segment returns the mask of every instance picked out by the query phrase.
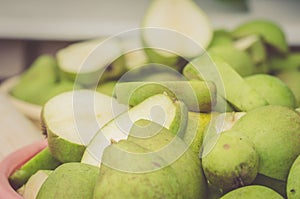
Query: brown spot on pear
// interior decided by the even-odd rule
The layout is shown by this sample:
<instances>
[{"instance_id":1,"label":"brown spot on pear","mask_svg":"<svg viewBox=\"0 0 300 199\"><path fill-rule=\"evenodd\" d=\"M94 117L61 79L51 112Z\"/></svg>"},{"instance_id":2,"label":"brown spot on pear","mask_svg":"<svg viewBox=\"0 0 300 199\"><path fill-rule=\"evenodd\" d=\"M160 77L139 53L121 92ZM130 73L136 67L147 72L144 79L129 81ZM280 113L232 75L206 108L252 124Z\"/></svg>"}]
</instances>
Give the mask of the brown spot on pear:
<instances>
[{"instance_id":1,"label":"brown spot on pear","mask_svg":"<svg viewBox=\"0 0 300 199\"><path fill-rule=\"evenodd\" d=\"M252 183L256 176L258 171L258 166L259 160L258 155L251 140L247 139L244 135L237 131L228 130L223 132L219 135L218 139L212 139L212 141L217 141L211 151L207 153L207 155L202 158L203 169L208 181L213 185L225 191L227 191L238 187L247 185Z\"/></svg>"}]
</instances>

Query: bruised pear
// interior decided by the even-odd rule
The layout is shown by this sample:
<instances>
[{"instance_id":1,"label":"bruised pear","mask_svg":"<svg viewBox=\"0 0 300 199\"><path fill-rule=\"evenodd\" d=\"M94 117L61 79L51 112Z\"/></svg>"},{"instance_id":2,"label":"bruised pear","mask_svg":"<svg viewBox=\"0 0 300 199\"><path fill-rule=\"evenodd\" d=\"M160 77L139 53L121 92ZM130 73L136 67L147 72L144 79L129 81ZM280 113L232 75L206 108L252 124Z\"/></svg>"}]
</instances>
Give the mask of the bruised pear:
<instances>
[{"instance_id":1,"label":"bruised pear","mask_svg":"<svg viewBox=\"0 0 300 199\"><path fill-rule=\"evenodd\" d=\"M228 130L221 133L218 139L211 139L214 145L214 147L202 157L202 162L205 175L208 181L213 185L225 191L231 190L238 187L248 185L252 183L256 176L258 171L258 167L259 159L258 155L251 140L247 139L244 135L237 131Z\"/></svg>"}]
</instances>

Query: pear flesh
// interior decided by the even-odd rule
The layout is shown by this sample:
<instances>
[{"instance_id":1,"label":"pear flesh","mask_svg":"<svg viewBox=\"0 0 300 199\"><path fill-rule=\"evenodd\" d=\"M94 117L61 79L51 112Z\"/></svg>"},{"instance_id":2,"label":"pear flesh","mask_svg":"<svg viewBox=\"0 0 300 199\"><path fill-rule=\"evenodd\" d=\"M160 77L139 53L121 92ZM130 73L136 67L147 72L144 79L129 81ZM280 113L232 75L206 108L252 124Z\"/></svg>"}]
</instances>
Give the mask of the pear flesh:
<instances>
[{"instance_id":1,"label":"pear flesh","mask_svg":"<svg viewBox=\"0 0 300 199\"><path fill-rule=\"evenodd\" d=\"M120 115L101 128L88 145L85 151L81 161L85 163L97 166L100 166L102 154L104 149L113 142L117 142L121 140L127 139L128 135L133 124L137 121L141 119L147 119L158 123L170 130L175 134L181 135L186 127L187 110L185 106L182 102L178 101L174 101L168 96L164 94L158 94L148 98L136 106L135 106L126 112Z\"/></svg>"}]
</instances>

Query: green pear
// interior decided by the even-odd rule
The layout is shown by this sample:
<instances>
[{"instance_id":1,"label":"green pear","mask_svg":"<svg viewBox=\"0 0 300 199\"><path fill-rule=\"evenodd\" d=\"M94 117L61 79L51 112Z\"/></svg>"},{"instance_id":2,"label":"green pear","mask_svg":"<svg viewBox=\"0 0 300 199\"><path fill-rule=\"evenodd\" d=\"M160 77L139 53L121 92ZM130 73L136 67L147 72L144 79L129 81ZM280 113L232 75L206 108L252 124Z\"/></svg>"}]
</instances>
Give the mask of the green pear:
<instances>
[{"instance_id":1,"label":"green pear","mask_svg":"<svg viewBox=\"0 0 300 199\"><path fill-rule=\"evenodd\" d=\"M181 57L185 58L185 59L194 57L200 55L209 44L213 35L213 30L212 25L208 17L197 4L190 0L183 1L179 0L167 0L163 1L157 0L152 1L147 10L142 21L141 27L145 29L142 30L142 39L145 44L147 54L152 62L164 64L176 68L178 68L177 64Z\"/></svg>"},{"instance_id":2,"label":"green pear","mask_svg":"<svg viewBox=\"0 0 300 199\"><path fill-rule=\"evenodd\" d=\"M185 144L183 140L173 134L165 128L160 125L150 121L142 120L138 120L135 124L130 131L130 134L127 140L139 145L147 149L153 153L158 155L165 160L167 165L169 165L173 168L174 172L177 177L179 181L180 187L185 187L182 191L184 198L205 198L206 194L206 190L207 186L205 178L202 171L200 161L197 155L192 152L189 148L189 146Z\"/></svg>"},{"instance_id":3,"label":"green pear","mask_svg":"<svg viewBox=\"0 0 300 199\"><path fill-rule=\"evenodd\" d=\"M112 143L117 142L127 138L133 123L141 119L146 119L160 124L171 131L174 135L182 136L186 127L188 111L183 103L179 101L175 101L168 96L164 94L157 94L146 99L139 104L133 107L126 112L121 114L102 127L89 143L84 153L81 162L97 166L101 166L101 158L103 154L104 149Z\"/></svg>"},{"instance_id":4,"label":"green pear","mask_svg":"<svg viewBox=\"0 0 300 199\"><path fill-rule=\"evenodd\" d=\"M114 199L129 198L143 198L147 199L158 198L184 198L182 192L184 188L178 182L179 179L173 169L169 166L161 166L165 165L164 160L156 154L151 153L150 151L138 145L126 140L122 140L107 147L104 152L102 162L100 169L100 174L96 183L94 191L94 199L110 198Z\"/></svg>"},{"instance_id":5,"label":"green pear","mask_svg":"<svg viewBox=\"0 0 300 199\"><path fill-rule=\"evenodd\" d=\"M189 146L190 150L194 152L197 155L199 155L202 146L204 135L204 133L206 126L210 124L211 120L215 113L202 113L192 112L188 112L188 116L187 125L183 138L183 141Z\"/></svg>"},{"instance_id":6,"label":"green pear","mask_svg":"<svg viewBox=\"0 0 300 199\"><path fill-rule=\"evenodd\" d=\"M209 49L210 48L217 46L229 46L233 45L233 39L230 32L228 30L222 29L215 29L213 32L213 37L209 45Z\"/></svg>"},{"instance_id":7,"label":"green pear","mask_svg":"<svg viewBox=\"0 0 300 199\"><path fill-rule=\"evenodd\" d=\"M184 68L183 73L185 74L189 73L189 76L195 76L202 79L206 81L210 81L214 82L217 88L219 95L225 99L236 109L240 111L248 111L254 109L258 107L267 105L266 100L261 97L255 90L251 88L241 76L229 65L221 58L213 53L205 54L193 60ZM227 104L223 104L223 109L225 110Z\"/></svg>"},{"instance_id":8,"label":"green pear","mask_svg":"<svg viewBox=\"0 0 300 199\"><path fill-rule=\"evenodd\" d=\"M95 39L75 43L68 46L59 50L56 55L57 60L59 69L63 77L79 84L87 86L96 87L100 81L103 82L103 81L119 77L125 70L124 63L124 58L121 56L122 52L120 42L118 39Z\"/></svg>"},{"instance_id":9,"label":"green pear","mask_svg":"<svg viewBox=\"0 0 300 199\"><path fill-rule=\"evenodd\" d=\"M236 42L235 40L234 46L239 49L244 51L249 55L252 60L254 64L258 64L263 62L267 60L267 50L263 40L262 39L262 38L257 35L250 35L237 40Z\"/></svg>"},{"instance_id":10,"label":"green pear","mask_svg":"<svg viewBox=\"0 0 300 199\"><path fill-rule=\"evenodd\" d=\"M278 78L277 77L266 74L256 74L258 75L253 75L245 78L245 81L254 89L271 105L279 105L286 106L292 108L296 108L297 104L296 99L293 93L289 87L282 81Z\"/></svg>"},{"instance_id":11,"label":"green pear","mask_svg":"<svg viewBox=\"0 0 300 199\"><path fill-rule=\"evenodd\" d=\"M117 103L116 99L92 90L77 90L62 93L50 99L44 106L42 110L42 120L45 132L48 137L48 146L53 156L63 163L68 162L80 161L87 144L88 144L99 128L121 113L127 110L127 106Z\"/></svg>"},{"instance_id":12,"label":"green pear","mask_svg":"<svg viewBox=\"0 0 300 199\"><path fill-rule=\"evenodd\" d=\"M256 151L252 142L240 132L231 130L229 130L221 133L221 134L217 140L213 139L210 141L215 142L213 148L202 157L202 164L205 175L208 181L213 185L225 191L231 190L241 186L249 185L253 182L258 172L259 157ZM204 144L204 149L206 146Z\"/></svg>"},{"instance_id":13,"label":"green pear","mask_svg":"<svg viewBox=\"0 0 300 199\"><path fill-rule=\"evenodd\" d=\"M232 128L234 130L239 131L246 135L251 140L252 140L259 155L260 160L259 169L259 173L272 178L284 181L286 181L288 175L289 169L299 153L300 153L300 144L299 140L300 134L300 115L292 109L283 106L273 105L268 105L250 111L236 122Z\"/></svg>"},{"instance_id":14,"label":"green pear","mask_svg":"<svg viewBox=\"0 0 300 199\"><path fill-rule=\"evenodd\" d=\"M85 199L93 198L93 191L97 178L99 174L99 168L81 163L74 162L72 163L67 163L63 164L54 170L48 177L42 185L37 195L36 199L58 199L56 198L65 199L70 199L68 198L76 199L80 199L87 198Z\"/></svg>"},{"instance_id":15,"label":"green pear","mask_svg":"<svg viewBox=\"0 0 300 199\"><path fill-rule=\"evenodd\" d=\"M159 82L126 82L118 83L115 90L117 99L120 103L127 104L134 106L151 96L162 93L166 93L172 98L180 100L185 103L189 111L202 112L210 112L215 104L216 102L216 90L215 86L212 82L196 81L161 81Z\"/></svg>"},{"instance_id":16,"label":"green pear","mask_svg":"<svg viewBox=\"0 0 300 199\"><path fill-rule=\"evenodd\" d=\"M209 49L208 52L214 53L219 56L226 62L231 66L232 66L237 73L241 76L243 77L251 75L254 73L254 64L249 55L245 52L236 48L233 46L216 46Z\"/></svg>"},{"instance_id":17,"label":"green pear","mask_svg":"<svg viewBox=\"0 0 300 199\"><path fill-rule=\"evenodd\" d=\"M298 199L300 196L299 188L300 186L300 156L298 156L296 160L294 162L289 172L288 178L287 181L287 188L286 188L288 199Z\"/></svg>"},{"instance_id":18,"label":"green pear","mask_svg":"<svg viewBox=\"0 0 300 199\"><path fill-rule=\"evenodd\" d=\"M117 84L117 81L107 81L109 82L101 83L100 84L96 89L96 91L107 95L112 97L114 94L115 85Z\"/></svg>"},{"instance_id":19,"label":"green pear","mask_svg":"<svg viewBox=\"0 0 300 199\"><path fill-rule=\"evenodd\" d=\"M22 74L18 83L14 86L10 92L11 95L17 98L30 103L41 105L43 105L45 100L39 100L38 97L44 94L40 94L46 92L50 86L58 82L57 67L56 61L53 57L46 55L42 55L37 58L28 69Z\"/></svg>"},{"instance_id":20,"label":"green pear","mask_svg":"<svg viewBox=\"0 0 300 199\"><path fill-rule=\"evenodd\" d=\"M281 180L276 179L269 177L266 176L262 174L258 174L252 184L255 185L260 185L268 187L272 189L280 194L284 197L286 198L286 182Z\"/></svg>"},{"instance_id":21,"label":"green pear","mask_svg":"<svg viewBox=\"0 0 300 199\"><path fill-rule=\"evenodd\" d=\"M284 54L288 52L288 45L286 40L285 35L281 27L277 24L268 20L258 19L254 20L251 20L247 22L241 24L235 28L232 32L233 37L238 38L247 37L245 36L253 35L257 35L263 38L264 41L270 46L280 53Z\"/></svg>"},{"instance_id":22,"label":"green pear","mask_svg":"<svg viewBox=\"0 0 300 199\"><path fill-rule=\"evenodd\" d=\"M290 70L294 71L295 70L299 70L300 68L300 52L292 52L285 56L275 56L271 57L270 62L271 69L274 71L286 71Z\"/></svg>"},{"instance_id":23,"label":"green pear","mask_svg":"<svg viewBox=\"0 0 300 199\"><path fill-rule=\"evenodd\" d=\"M14 189L18 189L19 188L27 182L29 178L39 170L50 170L54 169L61 164L57 159L52 156L48 147L47 147L41 151L34 156L17 170L13 172L13 174L9 177L9 181L11 185Z\"/></svg>"},{"instance_id":24,"label":"green pear","mask_svg":"<svg viewBox=\"0 0 300 199\"><path fill-rule=\"evenodd\" d=\"M52 172L52 170L39 170L29 178L28 182L25 184L23 193L22 194L23 198L26 199L36 199L38 193L42 185L48 177Z\"/></svg>"},{"instance_id":25,"label":"green pear","mask_svg":"<svg viewBox=\"0 0 300 199\"><path fill-rule=\"evenodd\" d=\"M260 198L269 199L284 199L282 196L273 190L267 187L258 185L249 185L251 186L247 186L240 188L239 188L228 193L221 197L220 199L256 199Z\"/></svg>"},{"instance_id":26,"label":"green pear","mask_svg":"<svg viewBox=\"0 0 300 199\"><path fill-rule=\"evenodd\" d=\"M296 100L299 107L300 105L300 71L283 71L279 73L276 76L280 79L287 85L288 85L290 89L291 89L293 93L296 98Z\"/></svg>"}]
</instances>

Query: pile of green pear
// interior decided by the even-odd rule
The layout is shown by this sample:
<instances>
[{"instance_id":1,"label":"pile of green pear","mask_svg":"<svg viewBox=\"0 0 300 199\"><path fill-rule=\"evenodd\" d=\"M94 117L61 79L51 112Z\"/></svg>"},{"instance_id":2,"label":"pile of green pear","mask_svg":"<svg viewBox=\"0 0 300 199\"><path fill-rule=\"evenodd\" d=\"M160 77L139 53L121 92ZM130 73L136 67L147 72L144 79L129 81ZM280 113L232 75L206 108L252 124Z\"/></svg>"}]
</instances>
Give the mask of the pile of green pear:
<instances>
[{"instance_id":1,"label":"pile of green pear","mask_svg":"<svg viewBox=\"0 0 300 199\"><path fill-rule=\"evenodd\" d=\"M59 50L55 57L43 55L37 59L11 91L12 96L42 106L41 118L42 132L46 137L48 145L11 174L9 181L12 187L26 199L89 199L146 198L227 199L300 199L300 53L290 50L283 29L277 24L268 20L253 20L245 22L232 29L214 29L204 11L193 1L167 0L153 0L149 6L141 23L142 28L152 27L160 29L175 30L177 35L167 37L143 31L140 39L144 48L123 53L125 41L96 39L76 43ZM193 45L184 45L183 34L202 48L193 48Z\"/></svg>"}]
</instances>

